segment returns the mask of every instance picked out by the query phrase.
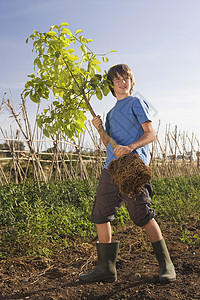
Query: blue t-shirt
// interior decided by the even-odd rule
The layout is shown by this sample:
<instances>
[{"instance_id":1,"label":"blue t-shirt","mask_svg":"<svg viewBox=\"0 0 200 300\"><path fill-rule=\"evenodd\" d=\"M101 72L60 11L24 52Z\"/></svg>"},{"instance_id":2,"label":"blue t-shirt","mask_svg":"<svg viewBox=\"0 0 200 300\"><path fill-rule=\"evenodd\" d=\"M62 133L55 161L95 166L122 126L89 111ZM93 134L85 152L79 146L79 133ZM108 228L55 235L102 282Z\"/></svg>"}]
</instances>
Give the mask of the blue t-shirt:
<instances>
[{"instance_id":1,"label":"blue t-shirt","mask_svg":"<svg viewBox=\"0 0 200 300\"><path fill-rule=\"evenodd\" d=\"M134 142L140 138L144 133L144 131L141 125L142 124L147 121L152 121L149 112L149 106L145 101L140 99L136 97L129 96L121 100L118 100L115 105L108 113L106 117L106 124L105 122L106 131L116 142L117 144L121 145L126 146ZM133 150L133 153L137 153L147 166L150 161L149 145ZM107 157L104 168L107 169L109 164L112 160L117 158L113 152L113 148L109 142L107 149Z\"/></svg>"}]
</instances>

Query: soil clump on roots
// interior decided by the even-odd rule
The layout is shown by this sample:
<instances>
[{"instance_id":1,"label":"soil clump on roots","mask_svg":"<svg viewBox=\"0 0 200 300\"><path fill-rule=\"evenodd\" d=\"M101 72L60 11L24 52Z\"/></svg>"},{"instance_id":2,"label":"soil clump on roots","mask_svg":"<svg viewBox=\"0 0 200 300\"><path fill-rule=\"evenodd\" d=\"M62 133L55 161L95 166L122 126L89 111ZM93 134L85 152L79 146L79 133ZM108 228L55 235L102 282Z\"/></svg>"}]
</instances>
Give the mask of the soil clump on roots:
<instances>
[{"instance_id":1,"label":"soil clump on roots","mask_svg":"<svg viewBox=\"0 0 200 300\"><path fill-rule=\"evenodd\" d=\"M150 168L146 166L144 162L141 160L137 154L130 153L130 154L124 156L118 159L113 159L110 163L108 167L108 171L112 179L119 187L120 192L130 197L134 194L139 194L141 191L142 187L146 184L150 182L152 176Z\"/></svg>"}]
</instances>

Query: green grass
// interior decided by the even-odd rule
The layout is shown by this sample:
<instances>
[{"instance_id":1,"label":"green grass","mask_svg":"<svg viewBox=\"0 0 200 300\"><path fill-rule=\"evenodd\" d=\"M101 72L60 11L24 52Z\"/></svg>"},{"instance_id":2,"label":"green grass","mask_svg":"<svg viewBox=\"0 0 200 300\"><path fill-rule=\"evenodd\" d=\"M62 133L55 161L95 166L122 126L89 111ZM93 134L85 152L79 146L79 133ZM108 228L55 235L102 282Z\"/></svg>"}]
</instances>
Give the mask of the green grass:
<instances>
[{"instance_id":1,"label":"green grass","mask_svg":"<svg viewBox=\"0 0 200 300\"><path fill-rule=\"evenodd\" d=\"M0 187L0 232L1 236L0 245L0 256L3 257L23 255L42 255L49 256L67 247L71 243L77 242L79 240L86 240L94 238L96 235L95 225L91 223L90 215L96 190L97 183L85 181L78 181L74 182L70 181L62 182L49 182L47 186L43 183L40 184L40 192L36 183L32 182L27 182L23 188L22 184L11 184ZM184 177L180 177L173 179L166 178L161 180L154 178L152 182L154 189L154 195L152 199L152 203L156 210L156 219L162 221L186 222L192 218L198 219L200 210L200 176L190 178ZM122 207L115 217L114 225L125 224L130 218L124 205ZM191 237L184 231L182 236L183 242L191 241ZM192 241L199 241L199 237L195 237Z\"/></svg>"},{"instance_id":2,"label":"green grass","mask_svg":"<svg viewBox=\"0 0 200 300\"><path fill-rule=\"evenodd\" d=\"M157 218L167 220L179 221L186 222L192 217L198 218L200 215L200 176L195 176L191 177L186 177L166 178L159 180L155 178L153 179L154 195L152 199L153 205L157 213Z\"/></svg>"}]
</instances>

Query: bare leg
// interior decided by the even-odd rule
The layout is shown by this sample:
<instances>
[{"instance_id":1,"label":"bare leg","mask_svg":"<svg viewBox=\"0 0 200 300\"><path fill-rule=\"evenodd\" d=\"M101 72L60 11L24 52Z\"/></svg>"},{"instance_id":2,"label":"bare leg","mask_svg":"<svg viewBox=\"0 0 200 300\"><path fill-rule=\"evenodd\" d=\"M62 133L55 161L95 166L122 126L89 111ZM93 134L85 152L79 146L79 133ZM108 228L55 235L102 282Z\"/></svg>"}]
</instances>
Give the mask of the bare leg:
<instances>
[{"instance_id":1,"label":"bare leg","mask_svg":"<svg viewBox=\"0 0 200 300\"><path fill-rule=\"evenodd\" d=\"M162 234L159 226L155 220L156 219L151 219L145 226L144 224L144 228L151 242L154 243L161 240L162 238Z\"/></svg>"},{"instance_id":2,"label":"bare leg","mask_svg":"<svg viewBox=\"0 0 200 300\"><path fill-rule=\"evenodd\" d=\"M106 222L108 223L98 224L96 224L98 237L99 243L111 243L112 237L112 232L110 222Z\"/></svg>"}]
</instances>

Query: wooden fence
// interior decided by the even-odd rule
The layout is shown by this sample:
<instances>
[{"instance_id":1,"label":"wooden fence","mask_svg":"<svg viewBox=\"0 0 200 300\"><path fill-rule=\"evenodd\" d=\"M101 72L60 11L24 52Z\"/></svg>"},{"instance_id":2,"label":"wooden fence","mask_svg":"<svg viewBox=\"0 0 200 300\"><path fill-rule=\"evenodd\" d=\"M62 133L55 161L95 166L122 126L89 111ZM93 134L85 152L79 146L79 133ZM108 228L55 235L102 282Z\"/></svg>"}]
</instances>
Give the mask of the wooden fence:
<instances>
[{"instance_id":1,"label":"wooden fence","mask_svg":"<svg viewBox=\"0 0 200 300\"><path fill-rule=\"evenodd\" d=\"M12 181L16 183L33 179L39 183L42 181L48 181L58 179L63 181L68 179L73 180L77 179L88 180L96 180L99 176L104 164L106 157L106 152L101 140L98 135L89 122L87 124L87 136L91 139L87 148L83 133L79 135L75 142L70 141L67 137L63 137L60 133L57 137L52 135L50 139L45 138L38 128L35 120L31 128L25 101L22 97L20 113L16 112L14 105L11 100L6 100L4 95L2 103L0 107L0 114L4 113L5 107L19 128L14 131L10 127L10 133L6 130L0 127L1 134L0 155L0 185L7 184ZM153 176L161 178L163 177L188 176L200 174L199 160L200 158L200 143L193 133L190 137L187 133L178 130L177 126L173 129L167 124L164 133L160 131L160 123L156 129L157 137L156 141L151 144L151 165ZM35 119L36 120L39 108L39 104Z\"/></svg>"}]
</instances>

